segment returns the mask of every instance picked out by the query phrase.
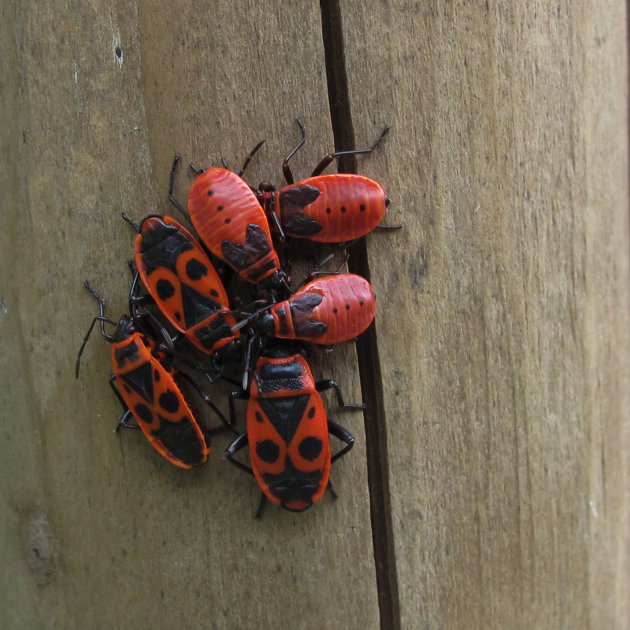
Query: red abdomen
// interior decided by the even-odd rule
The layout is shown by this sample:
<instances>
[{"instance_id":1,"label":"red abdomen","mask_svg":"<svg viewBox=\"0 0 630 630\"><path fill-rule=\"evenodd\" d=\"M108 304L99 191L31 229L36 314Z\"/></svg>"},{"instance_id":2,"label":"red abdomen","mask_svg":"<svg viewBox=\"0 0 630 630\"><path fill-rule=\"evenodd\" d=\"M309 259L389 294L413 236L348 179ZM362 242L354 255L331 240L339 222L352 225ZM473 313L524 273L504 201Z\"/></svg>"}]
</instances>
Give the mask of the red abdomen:
<instances>
[{"instance_id":1,"label":"red abdomen","mask_svg":"<svg viewBox=\"0 0 630 630\"><path fill-rule=\"evenodd\" d=\"M229 170L218 168L210 168L197 177L193 182L189 193L188 208L193 224L202 239L212 253L229 264L247 281L257 283L279 269L279 260L272 245L270 232L265 214L256 197L247 184L237 175Z\"/></svg>"},{"instance_id":2,"label":"red abdomen","mask_svg":"<svg viewBox=\"0 0 630 630\"><path fill-rule=\"evenodd\" d=\"M389 201L383 188L376 182L360 175L348 174L331 174L308 178L297 183L281 188L277 193L275 210L286 235L322 242L341 242L353 240L365 235L377 226L383 218Z\"/></svg>"},{"instance_id":3,"label":"red abdomen","mask_svg":"<svg viewBox=\"0 0 630 630\"><path fill-rule=\"evenodd\" d=\"M371 323L375 314L375 298L369 282L363 278L354 274L339 274L316 279L295 293L291 298L275 305L269 310L274 320L275 336L280 338L305 340L324 345L336 344L353 338L362 333Z\"/></svg>"}]
</instances>

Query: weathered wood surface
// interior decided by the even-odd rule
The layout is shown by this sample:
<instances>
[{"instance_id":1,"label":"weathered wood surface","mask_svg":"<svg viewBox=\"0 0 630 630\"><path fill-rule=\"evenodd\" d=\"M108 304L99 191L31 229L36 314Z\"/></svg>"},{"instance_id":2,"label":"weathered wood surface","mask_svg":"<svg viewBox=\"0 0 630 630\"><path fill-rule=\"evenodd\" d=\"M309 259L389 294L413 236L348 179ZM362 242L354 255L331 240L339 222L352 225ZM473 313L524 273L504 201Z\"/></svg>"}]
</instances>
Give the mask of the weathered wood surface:
<instances>
[{"instance_id":1,"label":"weathered wood surface","mask_svg":"<svg viewBox=\"0 0 630 630\"><path fill-rule=\"evenodd\" d=\"M80 5L24 3L2 9L2 184L5 191L1 273L2 409L0 626L8 628L237 628L625 628L630 622L628 512L629 305L625 13L620 3L435 3L425 10L411 3L340 3L352 127L357 146L370 142L386 122L394 127L382 148L358 169L384 183L393 201L389 221L404 221L404 231L369 236L370 272L380 306L376 329L387 442L382 445L391 512L375 519L393 541L384 567L374 561L364 436L360 414L331 412L358 437L355 450L332 469L340 501L325 500L304 515L270 509L261 522L251 518L259 497L254 482L222 460L229 436L217 436L210 463L200 471L182 473L163 461L136 434L112 434L118 407L106 383L109 347L95 336L86 351L79 383L72 376L76 351L95 309L80 283L87 277L105 294L113 318L125 309L132 235L118 215L169 211L164 194L173 152L204 165L224 157L237 166L259 138L268 140L248 172L248 181L281 180L280 161L297 136L296 115L307 122L308 143L295 159L294 172L304 174L333 144L319 6L273 7L233 1L220 6L183 2L160 8L94 1ZM359 399L358 370L349 347L317 360L316 377L336 376L348 398ZM378 604L377 576L389 570L396 578ZM184 199L190 177L181 173L176 191Z\"/></svg>"}]
</instances>

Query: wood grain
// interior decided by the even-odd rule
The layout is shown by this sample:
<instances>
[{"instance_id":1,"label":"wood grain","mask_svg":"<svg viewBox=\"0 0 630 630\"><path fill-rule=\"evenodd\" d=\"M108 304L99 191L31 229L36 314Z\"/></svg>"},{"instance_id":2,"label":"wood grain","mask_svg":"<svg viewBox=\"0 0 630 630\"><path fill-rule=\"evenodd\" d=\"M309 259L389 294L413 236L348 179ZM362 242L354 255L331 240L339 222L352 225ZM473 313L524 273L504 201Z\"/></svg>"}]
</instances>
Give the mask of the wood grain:
<instances>
[{"instance_id":1,"label":"wood grain","mask_svg":"<svg viewBox=\"0 0 630 630\"><path fill-rule=\"evenodd\" d=\"M1 234L0 317L2 404L0 556L0 626L8 628L471 628L626 628L629 623L629 303L626 15L620 3L481 3L339 2L344 57L328 61L344 65L348 77L336 97L350 99L350 132L359 147L371 142L387 122L393 129L377 153L358 160L358 171L381 181L392 199L387 220L405 222L403 231L369 235L370 271L378 301L377 328L386 439L380 448L388 474L382 485L392 507L385 519L394 543L385 565L375 564L362 414L339 413L329 398L330 415L357 435L356 449L332 468L339 501L328 497L304 515L269 509L261 522L252 518L259 497L254 481L223 461L229 436L217 436L208 466L193 472L176 471L133 433L112 434L119 410L107 384L109 347L95 336L86 350L79 382L73 378L74 359L96 306L81 286L86 277L102 292L112 318L125 311L133 233L119 217L171 212L165 196L173 153L205 167L225 159L236 168L259 139L268 139L246 173L249 182L281 181L281 159L298 139L297 115L307 123L308 142L292 163L295 175L305 175L334 146L320 11L317 5L181 2L166 6L93 0L79 5L23 3L0 8L2 180L6 206ZM347 346L314 360L316 378L336 377L348 399L361 399L354 348ZM394 609L378 609L377 576L389 570L396 577ZM174 192L184 200L191 175L182 168ZM211 393L219 400L230 388L218 386Z\"/></svg>"},{"instance_id":2,"label":"wood grain","mask_svg":"<svg viewBox=\"0 0 630 630\"><path fill-rule=\"evenodd\" d=\"M253 8L249 3L226 3L220 8L187 1L158 11L146 5L92 2L72 12L28 3L9 13L3 44L12 62L11 200L6 209L12 237L6 239L3 272L7 313L3 318L3 338L10 347L2 372L11 381L5 413L2 472L11 482L4 491L8 513L3 519L3 555L11 569L1 580L13 603L2 607L3 627L126 628L217 627L291 627L295 618L303 628L379 627L361 414L339 413L328 394L330 416L347 426L357 437L356 451L333 467L332 479L341 498L334 503L329 494L307 514L293 514L270 508L262 522L253 518L260 496L254 481L224 461L223 453L230 436L218 436L208 466L188 474L161 460L136 433L112 434L120 410L108 387L109 347L95 336L86 350L78 383L72 373L77 350L96 307L81 285L87 277L107 299L108 311L115 319L126 307L133 234L120 217L121 210L138 219L151 212L170 212L165 195L174 152L201 165L218 164L221 156L238 167L259 138L268 141L247 173L253 184L265 178L279 183L281 159L300 137L294 117L302 116L308 126L308 143L293 164L296 174L304 174L332 148L319 11L315 6L308 11ZM336 377L348 400L360 400L357 368L350 346L316 362L315 378ZM191 176L182 168L175 193L184 200ZM216 387L212 394L223 399L228 389Z\"/></svg>"},{"instance_id":3,"label":"wood grain","mask_svg":"<svg viewBox=\"0 0 630 630\"><path fill-rule=\"evenodd\" d=\"M353 119L359 136L374 117L384 117L393 127L386 150L362 168L389 183L391 221L405 221L404 231L381 237L370 258L376 296L384 296L388 309L379 310L377 328L386 414L393 526L402 628L623 628L628 624L628 234L625 21L623 7L612 3L436 3L426 8L413 3L379 3L378 7L341 1ZM383 237L391 250L383 260Z\"/></svg>"}]
</instances>

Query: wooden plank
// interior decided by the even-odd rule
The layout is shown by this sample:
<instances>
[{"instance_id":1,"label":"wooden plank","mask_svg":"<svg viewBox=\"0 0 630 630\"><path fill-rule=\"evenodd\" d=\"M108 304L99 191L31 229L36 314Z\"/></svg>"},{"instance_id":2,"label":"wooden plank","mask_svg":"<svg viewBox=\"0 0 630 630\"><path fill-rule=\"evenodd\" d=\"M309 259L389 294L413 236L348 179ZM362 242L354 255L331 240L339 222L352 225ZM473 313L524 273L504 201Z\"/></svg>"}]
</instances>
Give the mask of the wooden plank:
<instances>
[{"instance_id":1,"label":"wooden plank","mask_svg":"<svg viewBox=\"0 0 630 630\"><path fill-rule=\"evenodd\" d=\"M372 279L380 306L376 326L383 382L395 557L402 628L624 628L629 626L628 434L628 206L626 21L623 3L441 2L423 5L394 1L368 4L346 0L340 1L352 118L357 139L370 138L375 120L394 127L383 150L360 165L361 172L385 182L392 200L388 220L406 222L401 233L374 235L369 240Z\"/></svg>"},{"instance_id":2,"label":"wooden plank","mask_svg":"<svg viewBox=\"0 0 630 630\"><path fill-rule=\"evenodd\" d=\"M329 496L308 513L295 515L271 508L261 523L252 518L259 496L254 481L227 464L221 454L230 437L218 436L209 464L201 470L183 473L160 459L137 434L112 434L119 409L107 385L109 347L94 337L85 351L79 383L73 374L76 352L96 307L81 285L87 277L107 299L108 313L114 318L125 310L133 234L119 217L121 210L138 219L151 212L170 212L166 199L167 178L174 151L200 164L217 164L221 155L237 166L260 137L268 140L248 172L249 181L279 180L281 158L299 137L294 118L300 114L308 125L309 143L294 160L295 173L304 174L332 147L319 7L256 7L241 1L209 6L187 1L159 8L93 0L69 12L68 7L28 3L2 8L3 90L8 125L3 129L3 181L6 186L2 276L2 359L4 424L0 473L12 482L2 489L2 591L7 599L0 611L1 627L132 628L213 627L375 628L379 626L361 414L330 412L358 437L354 452L334 466L333 479L341 498L334 503ZM336 376L349 400L360 398L352 348L341 348L315 364L316 378ZM175 192L184 199L190 174L181 175Z\"/></svg>"}]
</instances>

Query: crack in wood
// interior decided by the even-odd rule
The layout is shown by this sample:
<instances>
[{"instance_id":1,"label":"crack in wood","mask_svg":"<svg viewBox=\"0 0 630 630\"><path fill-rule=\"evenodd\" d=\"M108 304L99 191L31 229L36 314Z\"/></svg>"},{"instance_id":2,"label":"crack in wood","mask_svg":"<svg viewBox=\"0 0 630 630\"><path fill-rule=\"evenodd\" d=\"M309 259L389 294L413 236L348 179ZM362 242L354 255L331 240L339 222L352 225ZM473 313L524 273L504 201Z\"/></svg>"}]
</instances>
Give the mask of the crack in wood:
<instances>
[{"instance_id":1,"label":"crack in wood","mask_svg":"<svg viewBox=\"0 0 630 630\"><path fill-rule=\"evenodd\" d=\"M371 326L357 341L357 353L363 401L368 406L364 413L372 533L381 630L400 630L401 626L396 565L393 541L393 530L388 475L386 420L377 338L375 327ZM355 148L355 142L349 98L340 7L338 0L320 0L330 112L336 152ZM367 251L365 239L360 239L350 247L349 271L370 279ZM339 160L338 172L356 173L356 156L344 156Z\"/></svg>"}]
</instances>

